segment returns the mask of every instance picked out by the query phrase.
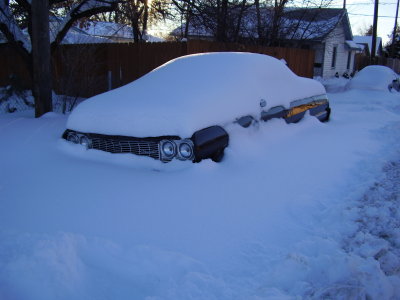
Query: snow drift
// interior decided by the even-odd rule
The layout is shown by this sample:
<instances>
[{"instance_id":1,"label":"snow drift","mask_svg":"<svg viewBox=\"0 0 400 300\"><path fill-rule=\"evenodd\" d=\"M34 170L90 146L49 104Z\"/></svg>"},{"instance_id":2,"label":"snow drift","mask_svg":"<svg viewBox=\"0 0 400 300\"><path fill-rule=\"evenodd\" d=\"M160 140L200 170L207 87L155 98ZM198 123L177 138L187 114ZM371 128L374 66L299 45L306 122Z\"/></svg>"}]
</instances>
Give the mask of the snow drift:
<instances>
[{"instance_id":1,"label":"snow drift","mask_svg":"<svg viewBox=\"0 0 400 300\"><path fill-rule=\"evenodd\" d=\"M357 89L374 90L387 91L389 90L389 86L394 80L398 79L398 75L391 69L384 66L372 65L364 68L356 74L354 78L349 81L346 86L346 89Z\"/></svg>"}]
</instances>

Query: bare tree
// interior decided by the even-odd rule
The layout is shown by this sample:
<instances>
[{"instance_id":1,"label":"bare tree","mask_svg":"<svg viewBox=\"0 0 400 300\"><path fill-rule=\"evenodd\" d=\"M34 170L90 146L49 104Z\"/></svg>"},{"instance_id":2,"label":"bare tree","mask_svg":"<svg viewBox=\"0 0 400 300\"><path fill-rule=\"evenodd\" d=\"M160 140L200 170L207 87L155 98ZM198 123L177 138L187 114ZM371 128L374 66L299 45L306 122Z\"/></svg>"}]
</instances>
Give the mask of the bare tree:
<instances>
[{"instance_id":1,"label":"bare tree","mask_svg":"<svg viewBox=\"0 0 400 300\"><path fill-rule=\"evenodd\" d=\"M52 110L51 89L51 70L49 66L50 55L62 41L68 31L78 20L92 16L99 13L111 11L115 9L118 0L51 0L47 1L43 0L14 0L10 2L7 0L0 0L0 30L10 45L19 53L26 64L30 73L33 84L32 90L35 101L35 114L37 118L47 112ZM48 20L51 9L66 7L66 12L58 26L51 36L49 36ZM23 30L27 31L29 38L26 35Z\"/></svg>"},{"instance_id":2,"label":"bare tree","mask_svg":"<svg viewBox=\"0 0 400 300\"><path fill-rule=\"evenodd\" d=\"M265 26L263 26L261 18L261 11L260 0L256 0L254 1L256 12L256 24L258 39L259 44L263 45L265 42Z\"/></svg>"},{"instance_id":3,"label":"bare tree","mask_svg":"<svg viewBox=\"0 0 400 300\"><path fill-rule=\"evenodd\" d=\"M276 46L280 45L288 40L305 40L319 31L325 30L322 19L330 16L325 14L322 8L329 7L333 0L304 0L300 1L288 0L179 0L172 0L181 18L182 23L182 36L186 38L190 30L194 34L212 37L215 41L231 41L235 42L242 41L255 44ZM319 26L315 26L316 21L320 22Z\"/></svg>"},{"instance_id":4,"label":"bare tree","mask_svg":"<svg viewBox=\"0 0 400 300\"><path fill-rule=\"evenodd\" d=\"M272 22L269 36L267 38L269 42L270 45L276 45L279 38L279 35L280 31L282 18L284 14L284 10L285 6L289 3L289 0L275 0L272 17Z\"/></svg>"},{"instance_id":5,"label":"bare tree","mask_svg":"<svg viewBox=\"0 0 400 300\"><path fill-rule=\"evenodd\" d=\"M243 20L246 9L246 6L247 0L242 0L240 7L239 13L237 18L236 27L234 34L234 41L237 42L239 41L240 37L240 33L242 25L242 20Z\"/></svg>"},{"instance_id":6,"label":"bare tree","mask_svg":"<svg viewBox=\"0 0 400 300\"><path fill-rule=\"evenodd\" d=\"M213 37L217 41L223 42L232 41L238 41L241 36L241 32L243 28L243 22L246 16L246 11L253 5L246 0L171 0L179 16L182 23L182 37L186 37L191 29L196 28L196 30L205 32Z\"/></svg>"},{"instance_id":7,"label":"bare tree","mask_svg":"<svg viewBox=\"0 0 400 300\"><path fill-rule=\"evenodd\" d=\"M365 31L361 34L364 36L372 36L373 34L373 25L370 25L369 27L365 29Z\"/></svg>"},{"instance_id":8,"label":"bare tree","mask_svg":"<svg viewBox=\"0 0 400 300\"><path fill-rule=\"evenodd\" d=\"M115 12L100 14L91 19L99 22L100 21L113 22L130 26L132 29L133 38L135 43L140 42L145 42L147 38L147 32L150 25L166 18L170 13L170 2L163 0L121 0L117 6Z\"/></svg>"},{"instance_id":9,"label":"bare tree","mask_svg":"<svg viewBox=\"0 0 400 300\"><path fill-rule=\"evenodd\" d=\"M386 55L391 58L400 58L400 28L398 25L396 28L396 31L391 34L390 37L392 37L392 41L391 39L385 46Z\"/></svg>"}]
</instances>

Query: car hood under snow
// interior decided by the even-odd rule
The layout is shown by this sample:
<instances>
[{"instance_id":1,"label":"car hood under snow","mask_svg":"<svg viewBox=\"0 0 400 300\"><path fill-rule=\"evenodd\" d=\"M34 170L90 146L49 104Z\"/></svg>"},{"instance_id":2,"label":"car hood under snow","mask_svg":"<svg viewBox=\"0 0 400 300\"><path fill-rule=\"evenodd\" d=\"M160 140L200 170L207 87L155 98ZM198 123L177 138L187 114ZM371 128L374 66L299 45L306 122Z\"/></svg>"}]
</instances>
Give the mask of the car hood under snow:
<instances>
[{"instance_id":1,"label":"car hood under snow","mask_svg":"<svg viewBox=\"0 0 400 300\"><path fill-rule=\"evenodd\" d=\"M282 62L272 57L260 54L242 53L208 53L185 56L175 59L163 65L135 81L116 89L93 97L80 104L71 114L67 123L67 128L81 132L142 137L169 135L177 135L184 138L189 137L197 130L214 125L224 125L242 116L251 115L258 118L261 109L259 104L262 98L268 103L264 110L279 105L289 106L291 101L317 95L325 94L325 88L318 82L310 79L297 76Z\"/></svg>"}]
</instances>

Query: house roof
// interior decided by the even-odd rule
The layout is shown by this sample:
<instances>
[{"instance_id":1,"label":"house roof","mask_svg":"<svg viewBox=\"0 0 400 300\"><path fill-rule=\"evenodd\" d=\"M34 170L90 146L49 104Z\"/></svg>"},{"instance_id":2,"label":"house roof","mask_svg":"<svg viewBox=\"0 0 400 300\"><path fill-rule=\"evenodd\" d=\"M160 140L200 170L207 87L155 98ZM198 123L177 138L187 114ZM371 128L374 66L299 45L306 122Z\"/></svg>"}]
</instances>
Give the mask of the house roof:
<instances>
[{"instance_id":1,"label":"house roof","mask_svg":"<svg viewBox=\"0 0 400 300\"><path fill-rule=\"evenodd\" d=\"M352 40L352 33L346 9L320 8L286 8L283 16L280 21L279 39L302 40L311 40L320 41L326 38L336 27L341 21L345 31L345 36L346 40ZM257 22L255 8L253 5L245 11L242 22L243 26L240 30L240 36L249 38L258 38ZM191 20L189 27L189 36L208 37L212 37L216 27L215 21L210 21L205 25L202 19L194 16ZM268 7L261 8L261 18L264 26L267 27L272 24L273 14L273 9ZM179 36L184 30L185 24L173 30L172 35Z\"/></svg>"},{"instance_id":2,"label":"house roof","mask_svg":"<svg viewBox=\"0 0 400 300\"><path fill-rule=\"evenodd\" d=\"M73 26L68 31L60 44L71 44L104 43L108 43L113 42L106 38L98 37L90 35L84 31L78 28ZM57 34L59 26L61 22L61 19L50 15L49 22L50 40L54 40ZM0 43L7 43L7 40L0 31ZM27 28L21 31L28 39L30 38L28 32Z\"/></svg>"},{"instance_id":3,"label":"house roof","mask_svg":"<svg viewBox=\"0 0 400 300\"><path fill-rule=\"evenodd\" d=\"M112 42L111 40L106 38L93 36L80 29L76 27L71 27L63 39L61 43L62 44L81 44L104 43L108 43ZM51 28L53 27L51 23L50 24L50 35L55 37L56 31L56 29Z\"/></svg>"},{"instance_id":4,"label":"house roof","mask_svg":"<svg viewBox=\"0 0 400 300\"><path fill-rule=\"evenodd\" d=\"M354 41L350 40L346 40L345 43L349 49L353 50L362 51L364 48L364 46L358 44Z\"/></svg>"},{"instance_id":5,"label":"house roof","mask_svg":"<svg viewBox=\"0 0 400 300\"><path fill-rule=\"evenodd\" d=\"M335 29L338 24L342 23L345 33L345 38L348 40L352 40L352 36L350 24L347 15L347 11L344 9L322 8L308 8L292 9L288 8L283 17L283 23L288 26L283 29L287 32L285 38L299 40L317 40L319 41L324 39Z\"/></svg>"},{"instance_id":6,"label":"house roof","mask_svg":"<svg viewBox=\"0 0 400 300\"><path fill-rule=\"evenodd\" d=\"M123 40L127 40L132 41L133 39L133 34L132 27L125 24L114 23L110 22L103 22L97 21L95 22L90 22L87 27L83 28L87 33L93 36L96 36L110 38L115 38ZM160 42L164 41L164 39L148 34L146 35L147 41L152 42Z\"/></svg>"},{"instance_id":7,"label":"house roof","mask_svg":"<svg viewBox=\"0 0 400 300\"><path fill-rule=\"evenodd\" d=\"M367 47L367 50L368 54L371 53L372 49L372 36L354 36L354 42L357 42L355 43L365 46L363 47ZM376 51L375 55L379 55L382 50L382 39L381 37L377 37L376 42Z\"/></svg>"},{"instance_id":8,"label":"house roof","mask_svg":"<svg viewBox=\"0 0 400 300\"><path fill-rule=\"evenodd\" d=\"M90 22L81 28L78 26L72 26L68 31L60 44L77 44L110 43L114 42L114 37L122 40L133 41L133 35L131 27L123 24L107 22L99 22ZM63 19L56 16L49 16L49 21L50 39L54 40L58 31L58 27L62 24ZM148 34L147 35L147 41L152 42L162 42L164 39ZM7 43L7 41L0 31L0 43ZM29 39L29 35L26 28L22 31Z\"/></svg>"},{"instance_id":9,"label":"house roof","mask_svg":"<svg viewBox=\"0 0 400 300\"><path fill-rule=\"evenodd\" d=\"M105 37L110 38L133 39L133 35L131 27L127 26L127 25L109 22L93 21L87 22L87 26L83 27L82 29L89 34L93 36Z\"/></svg>"},{"instance_id":10,"label":"house roof","mask_svg":"<svg viewBox=\"0 0 400 300\"><path fill-rule=\"evenodd\" d=\"M72 26L68 31L60 44L75 44L98 43L108 43L113 42L106 38L93 36L76 26ZM54 40L59 30L59 26L63 24L63 19L59 17L54 16L50 16L49 20L50 40ZM27 31L25 30L27 35L28 35Z\"/></svg>"}]
</instances>

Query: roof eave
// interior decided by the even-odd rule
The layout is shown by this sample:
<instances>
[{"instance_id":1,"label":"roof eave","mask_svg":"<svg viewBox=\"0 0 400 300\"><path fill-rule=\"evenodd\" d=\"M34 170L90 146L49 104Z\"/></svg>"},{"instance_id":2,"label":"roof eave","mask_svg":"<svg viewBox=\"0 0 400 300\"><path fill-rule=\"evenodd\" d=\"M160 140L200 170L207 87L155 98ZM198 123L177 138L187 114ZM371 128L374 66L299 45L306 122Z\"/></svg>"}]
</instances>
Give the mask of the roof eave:
<instances>
[{"instance_id":1,"label":"roof eave","mask_svg":"<svg viewBox=\"0 0 400 300\"><path fill-rule=\"evenodd\" d=\"M345 10L341 19L343 19L340 21L344 22L345 36L346 40L353 40L353 36L351 27L347 12L346 8Z\"/></svg>"}]
</instances>

